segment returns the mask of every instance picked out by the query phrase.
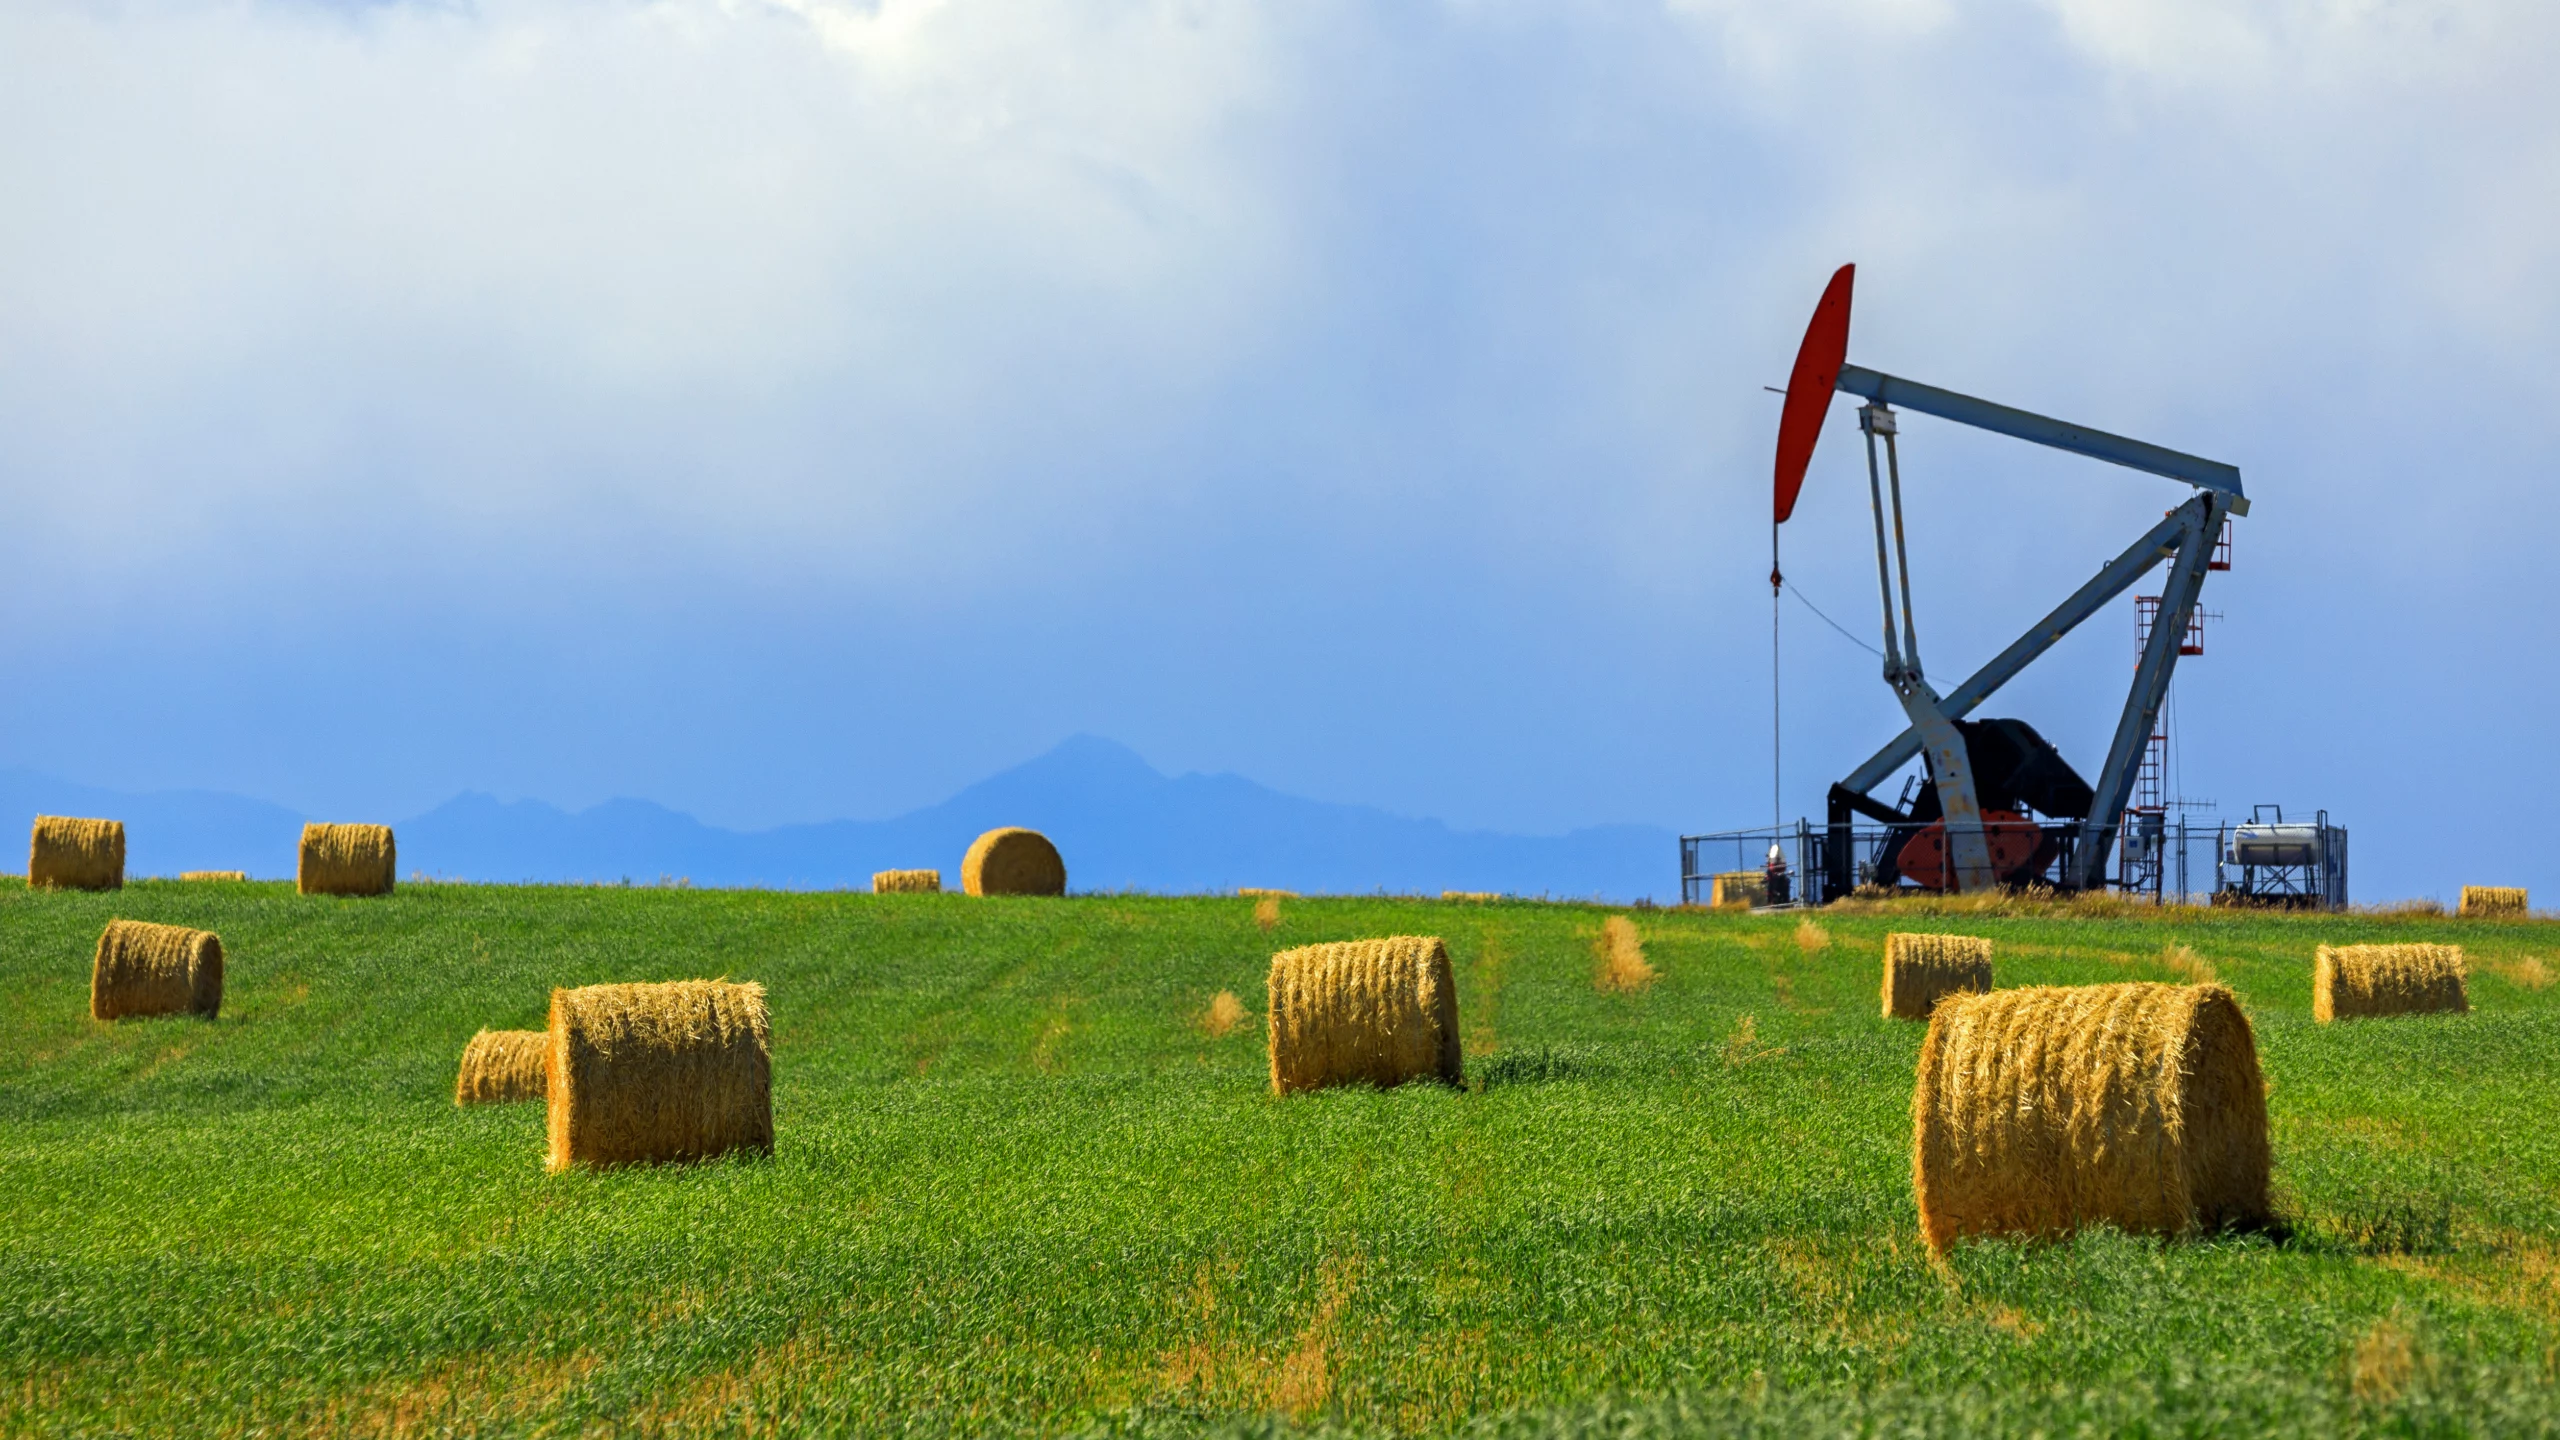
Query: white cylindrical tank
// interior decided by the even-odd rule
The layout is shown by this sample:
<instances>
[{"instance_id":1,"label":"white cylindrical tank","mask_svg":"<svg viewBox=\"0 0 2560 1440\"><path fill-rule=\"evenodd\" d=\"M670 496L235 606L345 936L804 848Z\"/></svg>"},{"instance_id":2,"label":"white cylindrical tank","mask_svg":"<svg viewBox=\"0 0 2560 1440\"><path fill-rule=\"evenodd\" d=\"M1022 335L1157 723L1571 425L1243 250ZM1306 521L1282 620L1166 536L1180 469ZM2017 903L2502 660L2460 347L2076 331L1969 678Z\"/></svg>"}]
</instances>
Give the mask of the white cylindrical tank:
<instances>
[{"instance_id":1,"label":"white cylindrical tank","mask_svg":"<svg viewBox=\"0 0 2560 1440\"><path fill-rule=\"evenodd\" d=\"M2226 854L2227 863L2251 866L2303 866L2320 864L2322 857L2322 829L2316 824L2278 823L2248 823L2234 826Z\"/></svg>"}]
</instances>

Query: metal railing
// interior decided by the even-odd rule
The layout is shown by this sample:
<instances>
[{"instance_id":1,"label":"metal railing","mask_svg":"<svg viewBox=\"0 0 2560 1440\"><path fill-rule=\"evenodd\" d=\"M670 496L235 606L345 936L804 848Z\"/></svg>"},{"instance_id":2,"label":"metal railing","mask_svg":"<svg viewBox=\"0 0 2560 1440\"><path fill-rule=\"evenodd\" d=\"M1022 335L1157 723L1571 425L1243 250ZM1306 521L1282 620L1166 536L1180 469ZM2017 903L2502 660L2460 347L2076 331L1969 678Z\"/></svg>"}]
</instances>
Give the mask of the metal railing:
<instances>
[{"instance_id":1,"label":"metal railing","mask_svg":"<svg viewBox=\"0 0 2560 1440\"><path fill-rule=\"evenodd\" d=\"M2233 821L2191 826L2183 819L2127 827L2124 838L2131 852L2119 854L2112 889L2169 904L2225 904L2340 909L2347 903L2346 830L2327 824L2324 811L2319 823L2323 839L2320 859L2297 866L2241 865L2232 854ZM1768 904L1821 905L1850 892L1833 893L1837 877L1830 863L1832 844L1844 838L1850 849L1849 890L1877 884L1880 877L1901 883L1885 862L1909 836L1926 827L1864 824L1834 828L1801 820L1789 828L1764 827L1680 837L1681 903L1710 904L1717 874L1747 872L1767 876L1773 845L1783 866L1766 896ZM2062 888L2080 837L2077 822L2041 824L2047 858L2021 882Z\"/></svg>"},{"instance_id":2,"label":"metal railing","mask_svg":"<svg viewBox=\"0 0 2560 1440\"><path fill-rule=\"evenodd\" d=\"M1833 827L1799 820L1792 828L1761 828L1680 837L1682 903L1709 904L1716 874L1746 871L1768 874L1768 857L1774 845L1785 868L1782 877L1772 876L1768 904L1825 904L1862 887L1883 883L1898 884L1903 877L1895 862L1911 838L1928 826L1859 824ZM2021 882L2061 886L2079 842L2078 826L2066 822L2039 826L2041 862ZM1834 845L1847 845L1849 861L1844 868L1832 865ZM1951 884L1952 876L1938 876L1941 885Z\"/></svg>"}]
</instances>

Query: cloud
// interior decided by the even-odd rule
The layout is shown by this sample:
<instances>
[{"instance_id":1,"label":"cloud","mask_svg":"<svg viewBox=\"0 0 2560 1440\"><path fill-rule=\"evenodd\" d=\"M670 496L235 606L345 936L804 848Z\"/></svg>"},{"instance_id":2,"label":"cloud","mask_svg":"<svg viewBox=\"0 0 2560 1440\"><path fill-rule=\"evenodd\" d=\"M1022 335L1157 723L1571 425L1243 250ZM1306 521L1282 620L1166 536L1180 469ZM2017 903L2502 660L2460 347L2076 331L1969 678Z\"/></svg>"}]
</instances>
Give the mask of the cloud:
<instances>
[{"instance_id":1,"label":"cloud","mask_svg":"<svg viewBox=\"0 0 2560 1440\"><path fill-rule=\"evenodd\" d=\"M843 5L498 3L462 9L202 5L107 13L72 7L13 8L17 144L4 163L35 203L7 228L9 365L23 385L14 429L83 486L50 492L56 523L129 544L136 515L161 517L173 545L243 504L281 518L365 484L375 507L475 531L615 508L715 543L746 544L786 514L894 569L913 530L987 509L994 486L1036 512L1043 497L1007 484L1025 448L1091 446L1095 417L1179 397L1234 348L1287 262L1288 233L1231 130L1256 102L1259 26L1243 6L1180 24L1133 24L1107 7L889 7L868 18Z\"/></svg>"},{"instance_id":2,"label":"cloud","mask_svg":"<svg viewBox=\"0 0 2560 1440\"><path fill-rule=\"evenodd\" d=\"M323 676L356 697L447 707L403 730L405 805L508 784L569 804L638 791L736 823L894 809L1087 729L1158 759L1479 824L1710 820L1764 803L1766 448L1784 365L1824 275L1857 260L1861 362L2236 461L2261 499L2218 600L2232 615L2181 698L2239 785L2404 795L2415 782L2348 779L2378 737L2423 733L2429 705L2385 696L2280 741L2249 722L2380 653L2524 653L2541 642L2525 606L2555 514L2539 390L2560 349L2560 108L2538 71L2560 36L2546 5L1865 0L1605 6L697 0L322 4L299 0L24 0L0 22L0 595L18 674L125 695L117 673L197 663L233 679L200 751L140 718L83 730L21 705L0 721L94 779L156 755L178 781L365 795L368 760L259 739ZM1926 653L1961 674L2176 499L2176 488L1917 423L1910 437ZM1892 711L1867 658L1813 629L1795 641L1797 789L1863 755ZM1862 634L1864 488L1838 416L1789 543L1789 573ZM2094 633L2014 698L2075 755L2102 745L2129 638ZM2486 666L2431 703L2525 714L2540 691ZM2487 797L2523 757L2489 745L2450 789ZM836 763L861 743L915 757L881 777Z\"/></svg>"},{"instance_id":3,"label":"cloud","mask_svg":"<svg viewBox=\"0 0 2560 1440\"><path fill-rule=\"evenodd\" d=\"M1720 4L1623 11L1458 5L1397 23L1336 6L852 3L848 0L494 0L470 7L195 4L12 7L9 176L30 201L1 233L16 460L51 521L99 550L179 546L241 513L333 552L369 516L404 550L424 523L457 543L594 524L727 564L841 564L899 583L958 564L992 581L1062 527L1114 531L1182 498L1218 432L1296 405L1321 418L1326 472L1466 450L1469 430L1527 428L1472 408L1535 397L1546 428L1634 436L1630 467L1739 458L1759 441L1749 389L1818 273L1854 254L1870 273L1861 336L1989 385L2036 374L2053 397L2172 425L2280 369L2303 373L2302 341L2383 333L2533 356L2552 331L2552 186L2516 183L2560 164L2519 67L2555 27L2536 6ZM1361 505L1375 486L1338 479L1326 498Z\"/></svg>"}]
</instances>

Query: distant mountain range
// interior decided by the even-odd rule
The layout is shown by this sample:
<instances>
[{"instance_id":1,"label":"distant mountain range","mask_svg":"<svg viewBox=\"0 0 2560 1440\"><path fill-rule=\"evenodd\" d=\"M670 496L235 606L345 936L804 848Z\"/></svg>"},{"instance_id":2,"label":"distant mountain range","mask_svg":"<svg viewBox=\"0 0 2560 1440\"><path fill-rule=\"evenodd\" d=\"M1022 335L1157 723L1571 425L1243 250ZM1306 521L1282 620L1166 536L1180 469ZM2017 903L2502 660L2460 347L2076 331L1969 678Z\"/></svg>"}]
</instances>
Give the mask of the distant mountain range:
<instances>
[{"instance_id":1,"label":"distant mountain range","mask_svg":"<svg viewBox=\"0 0 2560 1440\"><path fill-rule=\"evenodd\" d=\"M754 832L724 830L645 800L617 799L574 814L543 803L466 793L396 825L401 874L491 882L649 882L678 877L700 887L865 888L876 869L937 867L956 888L960 858L973 836L1000 825L1030 825L1058 842L1075 891L1215 892L1251 885L1330 893L1477 891L1625 900L1678 894L1675 834L1650 826L1603 826L1545 838L1453 830L1443 823L1285 795L1232 775L1164 776L1123 745L1082 735L934 805L892 819L801 824ZM188 869L245 869L255 876L290 878L302 815L268 803L203 790L129 794L57 781L23 769L0 769L0 820L22 834L38 813L120 818L127 825L129 874L172 875Z\"/></svg>"}]
</instances>

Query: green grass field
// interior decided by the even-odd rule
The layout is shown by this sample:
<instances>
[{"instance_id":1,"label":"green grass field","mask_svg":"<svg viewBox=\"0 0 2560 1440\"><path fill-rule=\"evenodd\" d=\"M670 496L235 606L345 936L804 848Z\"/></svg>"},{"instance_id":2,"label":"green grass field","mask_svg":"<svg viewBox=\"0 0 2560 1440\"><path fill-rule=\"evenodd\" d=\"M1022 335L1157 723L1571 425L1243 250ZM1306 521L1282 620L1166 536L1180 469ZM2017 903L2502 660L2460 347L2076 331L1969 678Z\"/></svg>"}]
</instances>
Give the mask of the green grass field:
<instances>
[{"instance_id":1,"label":"green grass field","mask_svg":"<svg viewBox=\"0 0 2560 1440\"><path fill-rule=\"evenodd\" d=\"M385 901L297 899L288 886L152 883L98 895L0 893L0 1425L9 1434L1171 1433L1210 1429L1628 1436L1683 1433L2546 1434L2560 1430L2560 924L2373 917L1962 915L1917 923L1994 937L2001 984L2183 979L2208 966L2245 998L2271 1083L2279 1201L2292 1235L2167 1244L2098 1232L2061 1245L1968 1244L1934 1265L1919 1242L1909 1185L1909 1096L1921 1029L1876 1015L1881 916L1826 916L1827 948L1805 949L1793 918L1638 913L1657 984L1633 994L1594 987L1597 907L1294 899L1266 934L1247 900L1102 897L1059 900L416 885ZM773 1009L777 1152L771 1159L546 1176L540 1106L454 1108L454 1061L475 1028L538 1026L553 985L720 976L763 981ZM1270 1097L1258 1015L1268 954L1286 944L1412 931L1445 935L1457 965L1470 1085ZM230 955L221 1019L89 1020L89 954L111 915L216 928ZM2458 940L2471 956L2473 1014L2315 1027L2308 1011L2314 945L2369 938ZM1247 1022L1217 1039L1200 1022L1218 990L1243 998Z\"/></svg>"}]
</instances>

